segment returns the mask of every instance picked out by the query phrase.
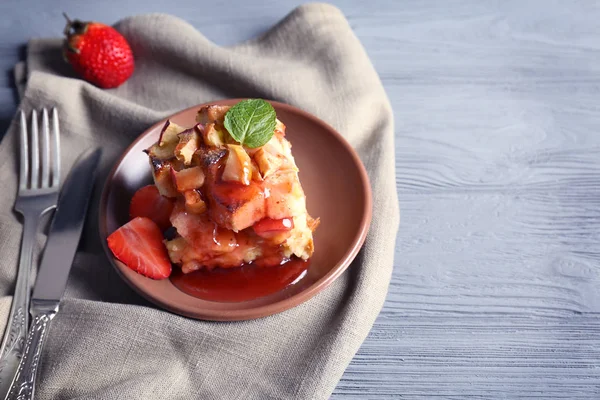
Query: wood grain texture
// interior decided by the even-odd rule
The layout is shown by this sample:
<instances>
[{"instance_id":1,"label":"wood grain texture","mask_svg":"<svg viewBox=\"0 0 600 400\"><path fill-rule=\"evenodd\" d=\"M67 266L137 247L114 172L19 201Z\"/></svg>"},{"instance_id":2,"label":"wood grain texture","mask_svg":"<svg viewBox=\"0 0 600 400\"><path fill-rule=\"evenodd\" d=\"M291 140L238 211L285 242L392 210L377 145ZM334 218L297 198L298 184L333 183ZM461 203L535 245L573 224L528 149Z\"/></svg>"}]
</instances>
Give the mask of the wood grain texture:
<instances>
[{"instance_id":1,"label":"wood grain texture","mask_svg":"<svg viewBox=\"0 0 600 400\"><path fill-rule=\"evenodd\" d=\"M370 335L341 380L332 399L526 398L600 399L600 19L600 3L591 1L390 1L338 1L379 72L396 114L397 187L403 216L396 248L395 270L386 305ZM233 44L265 30L298 4L292 1L201 3L197 1L164 2L149 0L143 6L132 0L109 1L99 4L62 0L46 4L35 2L38 12L32 13L33 1L6 0L0 4L2 41L0 45L0 65L6 72L18 58L18 48L28 37L55 35L62 29L61 11L110 23L127 14L164 10L189 21L218 44ZM0 77L0 119L11 119L15 106L8 76Z\"/></svg>"}]
</instances>

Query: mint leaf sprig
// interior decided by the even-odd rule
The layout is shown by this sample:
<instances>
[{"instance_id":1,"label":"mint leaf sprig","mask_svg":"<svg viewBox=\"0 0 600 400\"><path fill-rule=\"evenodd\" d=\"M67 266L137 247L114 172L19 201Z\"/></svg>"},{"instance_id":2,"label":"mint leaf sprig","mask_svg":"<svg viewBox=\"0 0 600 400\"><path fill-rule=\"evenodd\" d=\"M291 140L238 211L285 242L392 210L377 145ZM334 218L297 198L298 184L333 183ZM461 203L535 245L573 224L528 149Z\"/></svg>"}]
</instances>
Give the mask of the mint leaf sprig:
<instances>
[{"instance_id":1,"label":"mint leaf sprig","mask_svg":"<svg viewBox=\"0 0 600 400\"><path fill-rule=\"evenodd\" d=\"M228 110L225 116L224 125L234 140L244 146L251 148L261 147L269 141L273 135L276 125L276 113L272 105L263 99L247 99L236 104Z\"/></svg>"}]
</instances>

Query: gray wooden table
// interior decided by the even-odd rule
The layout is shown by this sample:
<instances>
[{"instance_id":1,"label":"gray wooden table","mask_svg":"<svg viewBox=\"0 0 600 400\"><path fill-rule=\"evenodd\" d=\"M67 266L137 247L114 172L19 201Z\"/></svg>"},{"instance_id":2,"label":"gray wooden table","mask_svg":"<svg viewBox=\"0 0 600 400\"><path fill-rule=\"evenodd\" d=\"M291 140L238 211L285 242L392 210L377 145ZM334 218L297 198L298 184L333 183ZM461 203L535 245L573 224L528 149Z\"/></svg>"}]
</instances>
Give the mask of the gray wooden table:
<instances>
[{"instance_id":1,"label":"gray wooden table","mask_svg":"<svg viewBox=\"0 0 600 400\"><path fill-rule=\"evenodd\" d=\"M394 108L396 121L397 186L402 214L394 272L387 303L371 333L337 387L332 399L441 398L538 398L591 399L600 397L600 3L592 1L334 1L345 13L380 74ZM73 16L112 23L125 15L163 10L186 19L217 44L232 44L263 32L292 9L297 1L223 2L146 0L143 5L133 0L94 2L63 0L51 2L6 0L0 3L0 109L0 128L5 129L16 107L9 71L20 55L20 48L29 37L60 35L63 9Z\"/></svg>"}]
</instances>

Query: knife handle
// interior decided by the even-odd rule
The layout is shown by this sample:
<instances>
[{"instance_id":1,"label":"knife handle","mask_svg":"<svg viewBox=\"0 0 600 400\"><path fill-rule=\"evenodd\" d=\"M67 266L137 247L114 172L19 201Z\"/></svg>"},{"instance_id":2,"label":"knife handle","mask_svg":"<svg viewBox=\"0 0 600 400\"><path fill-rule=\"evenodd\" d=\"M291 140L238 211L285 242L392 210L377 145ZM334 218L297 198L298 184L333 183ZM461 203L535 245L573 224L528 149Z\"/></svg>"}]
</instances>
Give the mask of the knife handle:
<instances>
[{"instance_id":1,"label":"knife handle","mask_svg":"<svg viewBox=\"0 0 600 400\"><path fill-rule=\"evenodd\" d=\"M38 313L34 317L26 342L23 356L20 363L8 397L9 400L33 400L34 396L35 382L38 367L44 341L45 340L50 322L54 317L58 310L58 306L55 309Z\"/></svg>"}]
</instances>

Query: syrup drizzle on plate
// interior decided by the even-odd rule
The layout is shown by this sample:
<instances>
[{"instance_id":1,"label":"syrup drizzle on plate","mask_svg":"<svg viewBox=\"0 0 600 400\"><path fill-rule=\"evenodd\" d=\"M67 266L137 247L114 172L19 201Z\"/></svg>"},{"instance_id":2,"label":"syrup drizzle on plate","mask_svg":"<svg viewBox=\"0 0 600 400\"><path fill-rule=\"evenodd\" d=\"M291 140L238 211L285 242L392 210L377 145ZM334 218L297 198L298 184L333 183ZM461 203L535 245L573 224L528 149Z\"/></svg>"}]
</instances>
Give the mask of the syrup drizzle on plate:
<instances>
[{"instance_id":1,"label":"syrup drizzle on plate","mask_svg":"<svg viewBox=\"0 0 600 400\"><path fill-rule=\"evenodd\" d=\"M176 267L170 279L174 286L188 295L205 300L220 302L239 302L251 300L272 294L298 282L306 275L310 262L295 258L281 265L273 267L260 267L249 263L236 268L215 268L210 271L203 269L192 272L188 274L184 274Z\"/></svg>"}]
</instances>

